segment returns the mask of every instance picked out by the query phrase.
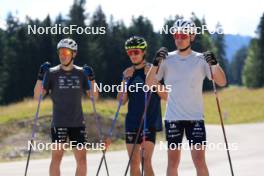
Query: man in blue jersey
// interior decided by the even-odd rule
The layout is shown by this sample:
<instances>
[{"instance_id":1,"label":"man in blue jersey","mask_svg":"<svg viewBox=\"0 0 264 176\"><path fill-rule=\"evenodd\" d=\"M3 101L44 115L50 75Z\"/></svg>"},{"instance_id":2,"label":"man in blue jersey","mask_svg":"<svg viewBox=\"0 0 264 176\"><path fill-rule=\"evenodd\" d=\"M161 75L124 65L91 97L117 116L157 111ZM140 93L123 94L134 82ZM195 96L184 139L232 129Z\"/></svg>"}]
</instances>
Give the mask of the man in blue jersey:
<instances>
[{"instance_id":1,"label":"man in blue jersey","mask_svg":"<svg viewBox=\"0 0 264 176\"><path fill-rule=\"evenodd\" d=\"M60 176L60 166L64 151L62 144L67 142L71 142L77 166L76 171L76 175L81 176L86 176L87 172L86 153L86 148L83 146L81 150L77 149L77 145L83 145L86 143L86 132L81 100L84 93L90 96L90 92L87 84L88 78L91 82L91 87L94 87L94 72L90 66L79 67L73 64L74 59L77 54L77 43L73 40L69 38L65 38L60 41L57 46L57 49L60 61L60 65L50 68L50 64L47 62L41 65L38 75L38 79L35 86L34 93L35 98L39 97L42 85L43 79L45 79L44 84L44 95L49 92L52 100L53 106L51 129L51 134L52 142L57 145L56 149L52 151L52 156L49 173L50 176ZM98 97L98 92L94 89L93 96Z\"/></svg>"},{"instance_id":2,"label":"man in blue jersey","mask_svg":"<svg viewBox=\"0 0 264 176\"><path fill-rule=\"evenodd\" d=\"M212 69L213 77L216 83L220 86L226 86L226 79L225 74L214 56L211 52L201 53L196 52L191 49L191 45L195 38L196 26L191 20L179 19L174 23L174 33L173 35L177 49L178 50L168 53L166 49L162 48L157 52L153 61L153 65L147 78L147 85L153 85L157 81L164 79L165 84L171 85L171 90L168 95L165 117L166 138L168 143L168 159L167 176L177 176L180 159L181 145L184 134L185 134L191 148L191 154L197 172L197 176L208 176L209 174L205 159L205 150L206 134L204 122L204 116L202 92L203 82L204 78L212 79L210 71L210 66ZM158 67L160 68L157 74L156 74Z\"/></svg>"},{"instance_id":3,"label":"man in blue jersey","mask_svg":"<svg viewBox=\"0 0 264 176\"><path fill-rule=\"evenodd\" d=\"M145 81L146 75L150 68L150 64L146 63L145 58L147 43L143 37L134 36L125 41L125 48L132 64L132 66L126 69L123 74L125 79L129 79L127 87L130 87L127 92L125 92L123 101L124 105L128 101L128 111L126 115L125 121L125 125L126 145L129 157L132 151L133 145L136 142L135 149L130 165L130 174L133 176L137 176L141 175L140 168L140 154L141 148L140 144L143 142L142 129L141 131L139 139L136 141L135 142L137 133L139 129L141 119L144 111L145 105L145 91L141 88L132 90L132 87L142 87L145 85ZM146 116L146 122L144 150L144 175L149 176L153 176L154 174L151 162L153 152L156 138L156 132L162 130L162 122L161 109L160 98L166 98L164 93L157 91L152 93ZM119 92L117 97L120 98L122 92ZM122 84L125 85L125 80L123 80Z\"/></svg>"}]
</instances>

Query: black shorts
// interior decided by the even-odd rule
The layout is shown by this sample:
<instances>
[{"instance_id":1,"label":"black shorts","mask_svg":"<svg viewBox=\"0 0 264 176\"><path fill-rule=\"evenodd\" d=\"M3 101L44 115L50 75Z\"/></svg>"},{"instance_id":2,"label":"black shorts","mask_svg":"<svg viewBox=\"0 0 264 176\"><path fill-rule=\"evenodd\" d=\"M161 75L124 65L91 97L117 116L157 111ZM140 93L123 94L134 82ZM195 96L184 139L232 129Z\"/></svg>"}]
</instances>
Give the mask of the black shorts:
<instances>
[{"instance_id":1,"label":"black shorts","mask_svg":"<svg viewBox=\"0 0 264 176\"><path fill-rule=\"evenodd\" d=\"M182 142L184 134L185 134L190 146L198 144L202 144L205 145L206 143L206 134L205 125L203 120L199 120L197 121L165 121L166 134L166 138L168 143L168 148L171 148L173 144L174 145L178 147L182 144Z\"/></svg>"},{"instance_id":2,"label":"black shorts","mask_svg":"<svg viewBox=\"0 0 264 176\"><path fill-rule=\"evenodd\" d=\"M132 131L126 131L125 136L126 140L126 144L134 144L136 140L137 132L138 131L134 130ZM156 130L147 130L145 133L145 140L148 141L149 141L155 144L156 140ZM136 143L137 144L141 144L143 141L143 133L141 132Z\"/></svg>"},{"instance_id":3,"label":"black shorts","mask_svg":"<svg viewBox=\"0 0 264 176\"><path fill-rule=\"evenodd\" d=\"M73 146L82 143L80 144L85 144L86 142L86 134L85 127L54 127L52 128L51 129L51 134L52 142L55 143L65 143L69 141L72 142Z\"/></svg>"}]
</instances>

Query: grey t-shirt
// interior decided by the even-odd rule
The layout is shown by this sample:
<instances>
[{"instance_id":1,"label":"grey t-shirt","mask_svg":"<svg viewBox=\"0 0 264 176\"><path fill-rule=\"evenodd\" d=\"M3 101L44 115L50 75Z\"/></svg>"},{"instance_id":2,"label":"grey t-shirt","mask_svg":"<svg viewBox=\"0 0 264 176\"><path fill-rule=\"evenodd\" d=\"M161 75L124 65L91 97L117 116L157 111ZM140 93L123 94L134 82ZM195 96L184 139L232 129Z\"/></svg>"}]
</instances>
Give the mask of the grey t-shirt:
<instances>
[{"instance_id":1,"label":"grey t-shirt","mask_svg":"<svg viewBox=\"0 0 264 176\"><path fill-rule=\"evenodd\" d=\"M190 55L183 57L178 54L178 50L173 52L170 52L166 59L161 63L157 76L158 80L164 79L166 85L171 85L171 92L168 93L168 98L166 108L165 116L165 120L203 120L204 114L202 93L203 81L206 76L211 80L210 70L209 66L205 60L202 53L192 51Z\"/></svg>"},{"instance_id":2,"label":"grey t-shirt","mask_svg":"<svg viewBox=\"0 0 264 176\"><path fill-rule=\"evenodd\" d=\"M50 91L50 95L53 103L53 117L51 127L84 127L84 122L81 99L82 101L82 96L87 89L88 91L87 79L84 74L82 68L74 65L73 69L69 71L64 70L59 66L52 67L47 74L45 83L44 84L44 90Z\"/></svg>"}]
</instances>

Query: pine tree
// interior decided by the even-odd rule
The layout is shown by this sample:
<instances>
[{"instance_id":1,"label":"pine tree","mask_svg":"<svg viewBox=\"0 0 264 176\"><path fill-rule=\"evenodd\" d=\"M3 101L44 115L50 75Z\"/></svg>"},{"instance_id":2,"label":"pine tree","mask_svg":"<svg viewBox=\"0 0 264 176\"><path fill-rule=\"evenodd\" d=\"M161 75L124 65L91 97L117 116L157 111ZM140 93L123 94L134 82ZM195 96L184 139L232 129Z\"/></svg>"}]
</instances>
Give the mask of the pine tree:
<instances>
[{"instance_id":1,"label":"pine tree","mask_svg":"<svg viewBox=\"0 0 264 176\"><path fill-rule=\"evenodd\" d=\"M106 60L107 64L106 70L104 72L105 82L110 85L112 84L119 85L122 79L122 74L125 68L131 65L130 61L125 50L124 45L128 35L128 33L127 29L124 24L123 21L120 21L114 22L112 17L111 16L107 33L108 33L108 40L112 42L107 42L107 55L108 55ZM107 96L115 97L117 92L113 93L108 93ZM110 73L112 74L107 74Z\"/></svg>"},{"instance_id":2,"label":"pine tree","mask_svg":"<svg viewBox=\"0 0 264 176\"><path fill-rule=\"evenodd\" d=\"M259 68L260 66L260 72L258 73L259 75L259 84L262 88L264 85L264 12L260 20L260 22L258 26L257 32L259 36L258 44L259 48L259 49L260 54L259 52L258 62L260 63Z\"/></svg>"},{"instance_id":3,"label":"pine tree","mask_svg":"<svg viewBox=\"0 0 264 176\"><path fill-rule=\"evenodd\" d=\"M0 47L1 45L0 50L0 57L1 55L0 60L0 68L2 64L2 62L3 51L4 41L4 36L5 34L3 30L1 28L0 30Z\"/></svg>"},{"instance_id":4,"label":"pine tree","mask_svg":"<svg viewBox=\"0 0 264 176\"><path fill-rule=\"evenodd\" d=\"M3 70L3 57L4 53L3 49L4 51L5 41L5 30L4 32L1 28L0 31L0 54L1 58L0 56L0 105L2 101L3 102L2 94L4 87L2 80L4 79Z\"/></svg>"},{"instance_id":5,"label":"pine tree","mask_svg":"<svg viewBox=\"0 0 264 176\"><path fill-rule=\"evenodd\" d=\"M86 1L84 0L74 0L74 2L70 10L70 14L69 15L70 19L68 22L68 26L73 25L77 25L77 27L80 27L84 29L86 27L85 21L87 17L87 15L85 12L85 7ZM81 65L89 63L89 57L87 57L88 49L89 45L88 38L87 34L84 32L82 34L78 34L77 31L70 36L67 37L71 37L77 42L78 46L78 51L75 62L76 64Z\"/></svg>"},{"instance_id":6,"label":"pine tree","mask_svg":"<svg viewBox=\"0 0 264 176\"><path fill-rule=\"evenodd\" d=\"M227 72L227 69L226 68L228 64L228 62L226 58L225 49L226 45L225 44L224 38L224 34L216 33L214 37L213 38L214 46L215 46L217 50L216 53L216 57L218 61L222 68L223 68L224 72ZM218 28L222 28L222 26L219 22L216 26L216 30Z\"/></svg>"},{"instance_id":7,"label":"pine tree","mask_svg":"<svg viewBox=\"0 0 264 176\"><path fill-rule=\"evenodd\" d=\"M256 88L261 87L261 82L259 81L261 76L260 73L261 73L261 69L260 65L261 63L259 59L256 58L259 58L260 50L258 45L258 41L255 39L253 39L250 44L249 47L248 51L248 55L246 59L244 68L243 69L243 75L242 80L243 78L243 84L244 84L248 87L252 88Z\"/></svg>"},{"instance_id":8,"label":"pine tree","mask_svg":"<svg viewBox=\"0 0 264 176\"><path fill-rule=\"evenodd\" d=\"M264 86L264 12L261 18L257 30L258 38L256 39L252 39L251 43L249 47L248 55L243 72L243 84L244 82L247 87L259 88Z\"/></svg>"},{"instance_id":9,"label":"pine tree","mask_svg":"<svg viewBox=\"0 0 264 176\"><path fill-rule=\"evenodd\" d=\"M162 32L161 37L161 45L166 47L169 51L173 51L176 50L175 42L173 36L173 35L174 34L170 33L174 31L170 30L173 26L176 20L180 18L181 17L177 15L173 18L171 17L167 19L165 19L165 22L163 27L164 31L159 31ZM165 30L166 29L168 30Z\"/></svg>"},{"instance_id":10,"label":"pine tree","mask_svg":"<svg viewBox=\"0 0 264 176\"><path fill-rule=\"evenodd\" d=\"M235 84L242 85L242 73L245 62L245 60L247 56L248 49L247 47L243 47L239 49L234 56L230 65L230 69L231 75L230 80L229 78L231 84Z\"/></svg>"},{"instance_id":11,"label":"pine tree","mask_svg":"<svg viewBox=\"0 0 264 176\"><path fill-rule=\"evenodd\" d=\"M91 57L90 59L90 63L91 65L94 69L96 73L96 77L97 81L102 83L105 84L107 80L105 76L105 70L107 70L108 64L110 60L110 56L108 53L110 48L108 49L109 42L111 43L111 41L109 41L108 30L108 26L104 12L102 10L101 6L99 6L94 13L91 18L90 26L91 26L98 29L101 27L105 27L106 33L101 35L102 34L98 34L90 35L89 38L90 44L89 49L89 53Z\"/></svg>"},{"instance_id":12,"label":"pine tree","mask_svg":"<svg viewBox=\"0 0 264 176\"><path fill-rule=\"evenodd\" d=\"M193 44L192 45L192 49L195 51L200 52L211 51L215 53L216 49L214 47L212 38L209 32L207 31L201 32L200 30L201 34L197 34L195 37L195 40ZM194 21L195 25L201 29L204 24L206 27L206 23L205 19L200 20L195 14L196 13L192 13L192 20ZM206 91L211 90L213 89L211 81L207 78L206 77L203 83L203 90Z\"/></svg>"},{"instance_id":13,"label":"pine tree","mask_svg":"<svg viewBox=\"0 0 264 176\"><path fill-rule=\"evenodd\" d=\"M3 63L1 73L1 78L0 82L1 88L0 97L2 98L1 100L1 104L6 104L10 102L20 100L22 92L21 94L22 89L18 89L20 88L21 80L21 74L23 70L22 65L23 67L23 60L24 56L23 56L21 51L24 44L24 43L20 41L24 37L20 30L22 29L18 19L11 14L9 14L7 18L6 41L6 43L4 47L4 53L2 63Z\"/></svg>"},{"instance_id":14,"label":"pine tree","mask_svg":"<svg viewBox=\"0 0 264 176\"><path fill-rule=\"evenodd\" d=\"M146 60L150 62L154 56L155 52L156 52L160 45L159 39L158 37L159 35L154 32L153 26L150 20L145 17L141 16L140 16L136 18L133 17L132 19L132 23L129 27L128 29L129 33L129 37L134 36L134 35L144 37L147 42L148 46L147 49Z\"/></svg>"}]
</instances>

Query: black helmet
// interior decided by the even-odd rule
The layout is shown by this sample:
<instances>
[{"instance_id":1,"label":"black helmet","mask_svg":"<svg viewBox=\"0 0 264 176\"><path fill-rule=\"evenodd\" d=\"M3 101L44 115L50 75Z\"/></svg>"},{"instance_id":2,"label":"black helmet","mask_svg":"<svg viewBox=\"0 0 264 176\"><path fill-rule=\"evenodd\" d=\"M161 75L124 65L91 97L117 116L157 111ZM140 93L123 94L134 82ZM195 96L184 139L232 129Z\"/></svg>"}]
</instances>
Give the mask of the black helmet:
<instances>
[{"instance_id":1,"label":"black helmet","mask_svg":"<svg viewBox=\"0 0 264 176\"><path fill-rule=\"evenodd\" d=\"M126 50L133 49L138 49L145 50L147 47L147 43L145 39L141 37L135 36L133 36L129 38L125 43L125 48Z\"/></svg>"}]
</instances>

